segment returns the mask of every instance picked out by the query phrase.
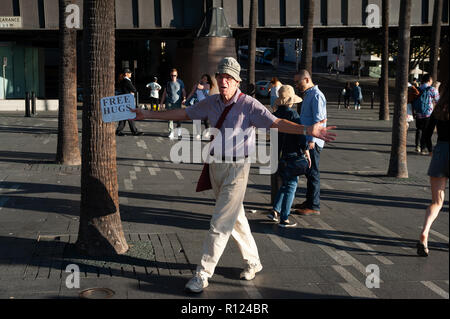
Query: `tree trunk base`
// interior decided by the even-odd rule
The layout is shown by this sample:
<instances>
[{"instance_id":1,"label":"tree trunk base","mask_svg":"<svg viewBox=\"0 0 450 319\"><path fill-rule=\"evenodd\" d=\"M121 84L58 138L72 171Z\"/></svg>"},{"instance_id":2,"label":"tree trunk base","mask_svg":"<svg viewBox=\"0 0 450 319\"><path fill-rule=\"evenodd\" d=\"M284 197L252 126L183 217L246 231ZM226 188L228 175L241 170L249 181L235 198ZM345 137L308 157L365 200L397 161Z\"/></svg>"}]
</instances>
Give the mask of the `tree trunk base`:
<instances>
[{"instance_id":1,"label":"tree trunk base","mask_svg":"<svg viewBox=\"0 0 450 319\"><path fill-rule=\"evenodd\" d=\"M113 226L116 224L111 220L107 220L111 217L100 217L88 222L88 225L80 225L78 239L75 245L80 252L90 256L108 256L124 254L128 251L129 247L126 241L119 219L119 223L117 227Z\"/></svg>"}]
</instances>

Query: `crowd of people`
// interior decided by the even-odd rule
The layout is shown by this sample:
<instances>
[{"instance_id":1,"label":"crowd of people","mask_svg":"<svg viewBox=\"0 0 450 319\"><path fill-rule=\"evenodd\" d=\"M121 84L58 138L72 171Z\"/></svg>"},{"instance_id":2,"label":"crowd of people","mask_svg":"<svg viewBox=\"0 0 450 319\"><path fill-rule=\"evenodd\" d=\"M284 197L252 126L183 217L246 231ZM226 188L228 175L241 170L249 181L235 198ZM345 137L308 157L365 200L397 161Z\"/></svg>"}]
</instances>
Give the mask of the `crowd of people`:
<instances>
[{"instance_id":1,"label":"crowd of people","mask_svg":"<svg viewBox=\"0 0 450 319\"><path fill-rule=\"evenodd\" d=\"M305 175L307 182L306 198L304 202L295 206L294 212L305 216L320 215L320 179L319 160L325 142L334 140L336 135L328 130L336 128L327 126L326 97L313 82L310 73L304 69L297 72L293 78L299 96L291 85L283 85L276 77L272 78L270 89L270 102L273 113L258 101L240 91L240 65L234 58L226 57L220 62L215 76L219 93L215 95L208 94L214 85L210 76L206 73L194 84L190 93L186 95L185 87L175 68L170 71L170 81L163 87L157 83L157 79L147 85L153 98L150 110L135 108L136 120L151 119L167 120L169 124L169 138L173 139L182 134L173 127L179 129L181 120L201 120L207 129L210 125L221 131L231 128L233 135L250 128L276 128L279 132L279 160L287 162L294 158L295 166L302 159L306 170L299 174L279 166L277 173L282 180L268 217L282 227L296 227L295 221L289 219L300 175ZM223 140L218 148L211 143L210 156L223 160L205 166L216 203L210 224L210 228L203 245L203 252L194 277L186 285L187 291L200 292L208 286L208 280L213 274L230 236L236 240L246 266L239 277L251 281L263 267L259 257L257 246L250 229L243 205L250 167L249 154L237 155L236 145L229 145ZM429 231L443 204L448 172L448 92L439 100L437 89L432 87L432 78L424 77L417 95L410 101L413 106L416 100L422 100L430 107L423 113L418 112L419 106L413 107L417 125L425 131L430 121L423 119L433 116L438 132L438 140L428 172L432 191L432 204L428 207L422 232L417 245L417 255L428 256L427 240ZM348 108L352 97L355 109L360 109L362 98L361 89L357 81L352 88L348 81L344 89L345 107ZM124 92L135 92L129 80L131 74L125 70L121 86ZM247 138L244 149L248 151L255 138ZM194 127L194 137L200 138L201 127ZM129 121L133 135L139 134L133 122ZM119 134L126 123L122 120L117 129ZM423 147L428 147L427 138L415 138L424 141ZM163 93L158 108L158 96L162 89ZM223 154L234 154L228 160ZM429 99L420 98L425 94ZM292 107L297 104L297 111Z\"/></svg>"},{"instance_id":2,"label":"crowd of people","mask_svg":"<svg viewBox=\"0 0 450 319\"><path fill-rule=\"evenodd\" d=\"M351 99L354 103L354 109L356 110L360 110L361 108L361 104L363 100L362 90L358 81L357 81L353 84L353 88L350 82L346 82L345 86L344 87L341 91L340 93L340 97L342 97L344 102L344 108L349 109L350 109L350 105Z\"/></svg>"}]
</instances>

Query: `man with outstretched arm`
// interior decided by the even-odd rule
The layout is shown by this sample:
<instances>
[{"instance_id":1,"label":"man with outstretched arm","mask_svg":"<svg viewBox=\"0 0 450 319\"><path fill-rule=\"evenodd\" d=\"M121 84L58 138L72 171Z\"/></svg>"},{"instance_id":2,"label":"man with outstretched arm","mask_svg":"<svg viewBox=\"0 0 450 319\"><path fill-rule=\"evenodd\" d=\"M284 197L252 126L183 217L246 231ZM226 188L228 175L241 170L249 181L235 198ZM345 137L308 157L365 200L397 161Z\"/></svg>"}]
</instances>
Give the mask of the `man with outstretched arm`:
<instances>
[{"instance_id":1,"label":"man with outstretched arm","mask_svg":"<svg viewBox=\"0 0 450 319\"><path fill-rule=\"evenodd\" d=\"M209 166L209 173L216 202L210 224L210 228L203 245L203 253L195 275L185 286L188 291L198 293L208 286L208 280L212 275L231 235L236 241L246 265L240 276L241 279L252 280L257 272L262 271L262 266L255 241L251 233L248 221L245 215L243 204L251 162L247 160L248 152L255 144L255 128L275 128L282 132L292 134L305 134L317 137L326 141L333 141L336 135L329 131L336 127L322 127L325 120L308 127L275 117L257 100L247 95L242 94L239 88L240 80L240 65L234 58L226 57L219 63L216 75L219 90L219 94L213 95L186 109L179 109L163 112L135 109L136 115L136 120L153 119L182 121L183 120L208 120L215 127L225 109L230 110L220 128L222 143L213 143L210 153L216 158L222 156L222 162L212 162ZM224 144L225 134L225 128L237 135L243 131L250 132L249 137L244 142L244 154L239 153L236 145ZM233 154L227 158L223 154ZM232 136L226 138L233 141Z\"/></svg>"}]
</instances>

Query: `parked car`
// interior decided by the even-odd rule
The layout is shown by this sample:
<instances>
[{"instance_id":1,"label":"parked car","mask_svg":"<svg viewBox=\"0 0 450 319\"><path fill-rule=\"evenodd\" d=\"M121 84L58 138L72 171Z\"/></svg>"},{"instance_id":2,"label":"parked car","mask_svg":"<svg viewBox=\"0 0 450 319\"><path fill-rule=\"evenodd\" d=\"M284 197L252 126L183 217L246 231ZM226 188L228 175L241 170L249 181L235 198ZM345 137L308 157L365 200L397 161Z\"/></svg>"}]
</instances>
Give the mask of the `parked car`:
<instances>
[{"instance_id":1,"label":"parked car","mask_svg":"<svg viewBox=\"0 0 450 319\"><path fill-rule=\"evenodd\" d=\"M259 96L264 97L268 97L269 95L270 81L268 80L262 80L257 82L256 83L256 94Z\"/></svg>"}]
</instances>

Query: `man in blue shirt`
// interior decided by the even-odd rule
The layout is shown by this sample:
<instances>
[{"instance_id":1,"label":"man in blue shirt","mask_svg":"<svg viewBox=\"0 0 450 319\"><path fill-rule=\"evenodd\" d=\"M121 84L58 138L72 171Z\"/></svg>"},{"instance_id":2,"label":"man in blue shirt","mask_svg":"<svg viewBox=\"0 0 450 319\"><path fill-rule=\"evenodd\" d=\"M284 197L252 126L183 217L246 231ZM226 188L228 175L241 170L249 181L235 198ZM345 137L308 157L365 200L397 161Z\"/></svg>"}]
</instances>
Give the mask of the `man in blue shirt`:
<instances>
[{"instance_id":1,"label":"man in blue shirt","mask_svg":"<svg viewBox=\"0 0 450 319\"><path fill-rule=\"evenodd\" d=\"M177 109L181 109L183 104L186 100L186 93L184 84L182 80L178 78L178 73L177 69L171 69L170 74L170 81L168 81L164 90L160 103L160 110L165 102L167 110ZM169 138L172 140L181 137L181 132L180 128L181 126L181 122L177 121L176 125L177 129L177 137L175 137L174 125L173 121L169 121Z\"/></svg>"},{"instance_id":2,"label":"man in blue shirt","mask_svg":"<svg viewBox=\"0 0 450 319\"><path fill-rule=\"evenodd\" d=\"M303 99L300 116L300 124L310 126L327 118L326 105L326 100L324 95L312 81L310 73L306 70L301 70L295 75L294 80L298 89L303 93ZM295 206L296 212L302 215L320 215L320 176L319 167L320 153L324 146L324 140L316 138L311 136L307 136L308 147L311 159L311 167L310 172L306 175L307 179L307 187L306 200L301 204Z\"/></svg>"}]
</instances>

